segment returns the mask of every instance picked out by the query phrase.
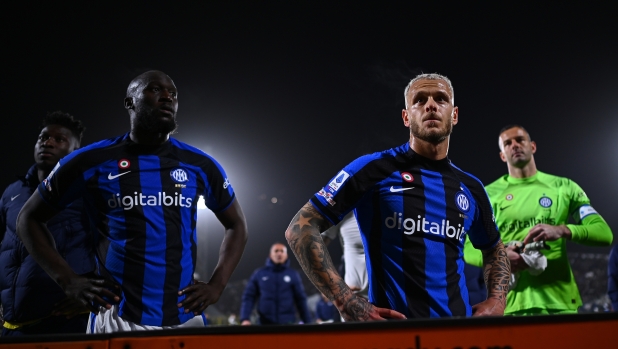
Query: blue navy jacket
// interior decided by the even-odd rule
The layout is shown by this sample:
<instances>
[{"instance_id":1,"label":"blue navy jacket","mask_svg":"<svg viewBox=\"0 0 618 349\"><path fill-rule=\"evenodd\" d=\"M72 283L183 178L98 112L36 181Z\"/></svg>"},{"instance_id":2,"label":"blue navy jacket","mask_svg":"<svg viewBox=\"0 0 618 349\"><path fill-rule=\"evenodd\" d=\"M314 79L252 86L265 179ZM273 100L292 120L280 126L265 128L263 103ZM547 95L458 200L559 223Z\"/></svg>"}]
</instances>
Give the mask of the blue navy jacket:
<instances>
[{"instance_id":1,"label":"blue navy jacket","mask_svg":"<svg viewBox=\"0 0 618 349\"><path fill-rule=\"evenodd\" d=\"M289 259L283 264L278 265L272 262L271 258L267 258L266 266L258 269L253 273L249 281L243 294L240 315L240 321L249 320L256 298L258 299L257 310L261 324L290 324L296 322L296 308L301 318L304 323L311 323L311 318L308 309L306 296L299 273L289 267L290 262Z\"/></svg>"},{"instance_id":2,"label":"blue navy jacket","mask_svg":"<svg viewBox=\"0 0 618 349\"><path fill-rule=\"evenodd\" d=\"M340 315L338 311L332 302L328 301L328 302L321 298L318 302L316 306L316 318L317 318L323 321L334 320Z\"/></svg>"},{"instance_id":3,"label":"blue navy jacket","mask_svg":"<svg viewBox=\"0 0 618 349\"><path fill-rule=\"evenodd\" d=\"M39 185L36 166L32 166L26 175L7 187L0 200L0 233L3 237L0 247L0 298L4 312L4 319L12 323L23 323L43 318L49 315L55 303L63 299L65 295L62 290L34 260L29 254L16 232L17 216L22 207ZM57 250L77 274L85 274L93 271L95 267L94 256L92 249L92 237L88 230L89 221L83 208L81 200L77 200L66 209L62 211L48 222L47 226L55 240Z\"/></svg>"}]
</instances>

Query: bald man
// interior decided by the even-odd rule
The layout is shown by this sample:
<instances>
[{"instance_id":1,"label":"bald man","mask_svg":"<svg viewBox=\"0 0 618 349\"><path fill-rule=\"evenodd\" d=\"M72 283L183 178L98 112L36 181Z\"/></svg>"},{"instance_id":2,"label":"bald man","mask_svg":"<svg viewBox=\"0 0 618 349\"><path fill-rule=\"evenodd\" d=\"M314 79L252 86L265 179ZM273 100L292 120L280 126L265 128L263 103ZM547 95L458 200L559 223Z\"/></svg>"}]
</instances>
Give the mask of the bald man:
<instances>
[{"instance_id":1,"label":"bald man","mask_svg":"<svg viewBox=\"0 0 618 349\"><path fill-rule=\"evenodd\" d=\"M133 79L128 87L124 105L130 116L131 131L118 137L101 141L81 149L62 159L57 167L41 184L25 205L19 216L17 231L31 255L60 286L73 302L92 311L87 333L96 333L204 326L203 310L218 300L243 252L247 237L246 221L229 179L217 161L198 149L170 137L176 126L176 114L178 107L178 90L170 77L159 71L148 71ZM45 223L60 210L78 197L83 197L85 208L98 233L96 251L99 278L86 278L75 274L59 254ZM219 261L208 283L193 279L196 262L196 210L199 196L203 196L207 205L215 214L225 229L225 236L220 250Z\"/></svg>"},{"instance_id":2,"label":"bald man","mask_svg":"<svg viewBox=\"0 0 618 349\"><path fill-rule=\"evenodd\" d=\"M297 323L296 312L298 312L303 322L308 323L312 321L308 310L306 296L299 273L289 267L287 247L280 243L274 243L271 248L265 266L256 270L251 277L243 294L240 315L241 325L251 325L250 315L257 299L257 309L260 324L290 324Z\"/></svg>"},{"instance_id":3,"label":"bald man","mask_svg":"<svg viewBox=\"0 0 618 349\"><path fill-rule=\"evenodd\" d=\"M505 243L510 243L506 250L515 277L508 294L505 315L575 314L583 303L568 260L566 240L589 246L610 246L613 238L611 229L599 213L591 206L590 199L579 185L570 179L538 171L534 155L537 150L537 145L523 126L517 125L508 125L499 132L500 159L507 164L508 173L488 185L486 189L493 206L498 227ZM511 243L517 242L524 245L543 240L549 249L540 251L546 260L543 264L525 258L524 252ZM467 242L463 252L466 263L481 266L481 254Z\"/></svg>"}]
</instances>

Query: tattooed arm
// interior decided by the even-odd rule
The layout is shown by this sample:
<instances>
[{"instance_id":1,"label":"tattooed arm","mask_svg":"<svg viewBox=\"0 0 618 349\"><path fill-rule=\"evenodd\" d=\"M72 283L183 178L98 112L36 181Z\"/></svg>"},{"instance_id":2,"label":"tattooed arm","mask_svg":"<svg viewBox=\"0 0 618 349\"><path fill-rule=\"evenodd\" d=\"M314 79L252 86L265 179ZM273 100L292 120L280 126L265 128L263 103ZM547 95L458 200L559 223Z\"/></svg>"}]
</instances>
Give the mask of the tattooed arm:
<instances>
[{"instance_id":1,"label":"tattooed arm","mask_svg":"<svg viewBox=\"0 0 618 349\"><path fill-rule=\"evenodd\" d=\"M358 321L381 320L388 318L394 318L403 319L405 316L393 310L376 307L363 298L356 295L348 286L336 270L326 247L319 233L330 227L331 223L327 220L308 202L301 209L292 220L285 234L287 240L292 250L303 270L318 290L328 297L338 309L345 321Z\"/></svg>"},{"instance_id":2,"label":"tattooed arm","mask_svg":"<svg viewBox=\"0 0 618 349\"><path fill-rule=\"evenodd\" d=\"M503 315L506 304L506 297L509 289L510 269L510 265L505 248L501 241L492 249L483 251L483 271L485 282L487 286L488 296L485 301L473 306L473 316Z\"/></svg>"}]
</instances>

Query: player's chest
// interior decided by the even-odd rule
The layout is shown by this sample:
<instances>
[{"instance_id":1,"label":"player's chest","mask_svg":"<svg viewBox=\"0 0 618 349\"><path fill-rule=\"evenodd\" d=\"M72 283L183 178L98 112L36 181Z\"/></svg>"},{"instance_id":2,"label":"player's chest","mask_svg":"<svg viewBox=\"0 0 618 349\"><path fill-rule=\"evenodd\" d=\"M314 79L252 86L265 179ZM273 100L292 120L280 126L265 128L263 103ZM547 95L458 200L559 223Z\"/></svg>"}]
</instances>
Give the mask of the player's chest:
<instances>
[{"instance_id":1,"label":"player's chest","mask_svg":"<svg viewBox=\"0 0 618 349\"><path fill-rule=\"evenodd\" d=\"M119 209L130 210L138 206L150 206L192 208L197 201L197 196L204 191L203 184L203 174L192 167L183 165L177 161L156 157L146 157L132 158L128 157L108 162L96 169L97 172L88 183L88 187L95 198L100 200L112 210Z\"/></svg>"},{"instance_id":2,"label":"player's chest","mask_svg":"<svg viewBox=\"0 0 618 349\"><path fill-rule=\"evenodd\" d=\"M565 193L558 188L544 187L531 189L530 187L523 186L510 186L497 197L493 195L494 208L495 214L498 221L518 221L537 220L547 224L560 224L557 222L549 222L548 219L559 220L565 220L568 214L569 202Z\"/></svg>"},{"instance_id":3,"label":"player's chest","mask_svg":"<svg viewBox=\"0 0 618 349\"><path fill-rule=\"evenodd\" d=\"M468 188L452 175L438 172L417 169L392 174L381 182L376 189L379 200L382 216L387 218L384 223L386 228L399 229L406 231L418 231L439 233L441 235L450 227L467 227L471 224L477 204Z\"/></svg>"},{"instance_id":4,"label":"player's chest","mask_svg":"<svg viewBox=\"0 0 618 349\"><path fill-rule=\"evenodd\" d=\"M100 189L108 189L114 191L118 189L139 191L143 190L148 191L164 189L176 191L180 191L197 187L202 181L202 175L192 167L181 164L177 161L173 161L169 159L154 157L148 157L130 158L128 157L108 162L97 169L96 183L91 183Z\"/></svg>"}]
</instances>

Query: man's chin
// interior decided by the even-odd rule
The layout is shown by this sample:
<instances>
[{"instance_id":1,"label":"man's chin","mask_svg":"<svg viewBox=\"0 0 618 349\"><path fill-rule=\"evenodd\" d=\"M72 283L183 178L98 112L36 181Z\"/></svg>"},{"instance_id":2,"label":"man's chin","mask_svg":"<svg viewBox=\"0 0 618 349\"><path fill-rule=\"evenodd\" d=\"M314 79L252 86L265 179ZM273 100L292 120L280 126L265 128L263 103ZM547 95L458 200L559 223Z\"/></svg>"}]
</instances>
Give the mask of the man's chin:
<instances>
[{"instance_id":1,"label":"man's chin","mask_svg":"<svg viewBox=\"0 0 618 349\"><path fill-rule=\"evenodd\" d=\"M515 161L511 162L512 166L516 167L517 168L523 168L531 161L528 159L515 159Z\"/></svg>"},{"instance_id":2,"label":"man's chin","mask_svg":"<svg viewBox=\"0 0 618 349\"><path fill-rule=\"evenodd\" d=\"M429 133L418 135L420 136L416 138L420 138L420 139L433 144L438 144L443 142L447 139L448 135L446 135L442 132L436 132L438 131L434 132L427 132Z\"/></svg>"},{"instance_id":3,"label":"man's chin","mask_svg":"<svg viewBox=\"0 0 618 349\"><path fill-rule=\"evenodd\" d=\"M51 172L55 166L57 162L57 159L48 159L44 160L39 160L35 161L37 169L41 170L45 172Z\"/></svg>"},{"instance_id":4,"label":"man's chin","mask_svg":"<svg viewBox=\"0 0 618 349\"><path fill-rule=\"evenodd\" d=\"M148 133L156 133L167 134L171 133L175 131L177 127L176 123L172 120L164 121L150 124L146 125L143 124L138 126L137 128L142 130Z\"/></svg>"}]
</instances>

